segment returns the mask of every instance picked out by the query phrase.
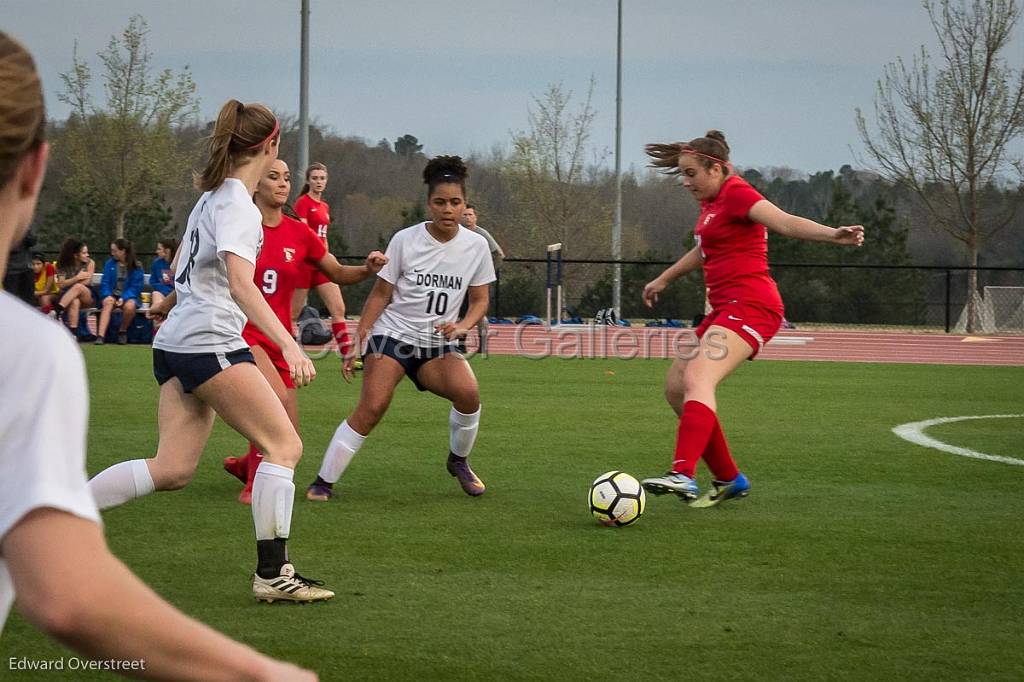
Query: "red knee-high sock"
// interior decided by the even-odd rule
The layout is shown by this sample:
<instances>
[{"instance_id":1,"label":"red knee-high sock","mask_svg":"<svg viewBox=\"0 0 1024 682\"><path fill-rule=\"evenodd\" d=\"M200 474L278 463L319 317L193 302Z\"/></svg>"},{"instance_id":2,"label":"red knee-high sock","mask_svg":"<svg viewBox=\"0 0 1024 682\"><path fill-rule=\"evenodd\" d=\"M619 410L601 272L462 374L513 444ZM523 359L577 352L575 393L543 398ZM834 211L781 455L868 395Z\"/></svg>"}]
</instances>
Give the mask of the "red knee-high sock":
<instances>
[{"instance_id":1,"label":"red knee-high sock","mask_svg":"<svg viewBox=\"0 0 1024 682\"><path fill-rule=\"evenodd\" d=\"M263 455L255 444L250 442L250 446L245 458L245 469L247 473L247 487L251 487L258 467L263 458Z\"/></svg>"},{"instance_id":2,"label":"red knee-high sock","mask_svg":"<svg viewBox=\"0 0 1024 682\"><path fill-rule=\"evenodd\" d=\"M704 453L717 423L717 419L714 412L705 404L695 400L689 400L684 403L682 415L679 422L673 466L672 470L677 473L681 473L691 478L694 477L697 462Z\"/></svg>"},{"instance_id":3,"label":"red knee-high sock","mask_svg":"<svg viewBox=\"0 0 1024 682\"><path fill-rule=\"evenodd\" d=\"M342 355L346 356L351 352L353 344L349 335L346 322L334 322L331 326L332 332L338 348Z\"/></svg>"},{"instance_id":4,"label":"red knee-high sock","mask_svg":"<svg viewBox=\"0 0 1024 682\"><path fill-rule=\"evenodd\" d=\"M705 462L716 480L725 481L733 481L739 473L736 463L732 457L720 423L716 415L715 425L704 454Z\"/></svg>"}]
</instances>

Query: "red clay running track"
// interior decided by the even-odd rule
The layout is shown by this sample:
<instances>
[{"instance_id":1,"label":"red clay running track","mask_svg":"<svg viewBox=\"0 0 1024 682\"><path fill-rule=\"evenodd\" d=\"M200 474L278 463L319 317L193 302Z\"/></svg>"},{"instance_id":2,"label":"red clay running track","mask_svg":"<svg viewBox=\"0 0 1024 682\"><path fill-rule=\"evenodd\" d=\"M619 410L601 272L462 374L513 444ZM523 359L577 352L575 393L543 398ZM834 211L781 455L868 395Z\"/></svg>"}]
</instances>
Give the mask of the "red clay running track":
<instances>
[{"instance_id":1,"label":"red clay running track","mask_svg":"<svg viewBox=\"0 0 1024 682\"><path fill-rule=\"evenodd\" d=\"M958 335L887 332L823 331L791 330L781 332L761 352L759 359L786 360L934 364L1024 366L1024 336L967 337ZM491 325L490 354L511 355L600 358L605 357L633 358L638 357L667 358L692 348L693 338L691 330L667 328L636 328L588 326L564 326L548 330L541 326ZM468 346L475 349L477 339L471 339Z\"/></svg>"}]
</instances>

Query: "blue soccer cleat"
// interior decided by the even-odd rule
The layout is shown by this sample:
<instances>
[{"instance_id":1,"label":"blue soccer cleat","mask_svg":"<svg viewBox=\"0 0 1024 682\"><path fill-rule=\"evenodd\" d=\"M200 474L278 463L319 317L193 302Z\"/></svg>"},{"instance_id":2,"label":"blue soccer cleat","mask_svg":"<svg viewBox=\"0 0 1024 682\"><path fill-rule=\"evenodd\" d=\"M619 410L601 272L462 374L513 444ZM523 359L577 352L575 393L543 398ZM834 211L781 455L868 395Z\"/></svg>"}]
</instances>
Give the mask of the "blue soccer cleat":
<instances>
[{"instance_id":1,"label":"blue soccer cleat","mask_svg":"<svg viewBox=\"0 0 1024 682\"><path fill-rule=\"evenodd\" d=\"M690 504L695 508L706 508L715 506L727 500L745 497L749 494L750 482L742 473L738 473L737 477L731 481L713 480L712 485L712 490Z\"/></svg>"}]
</instances>

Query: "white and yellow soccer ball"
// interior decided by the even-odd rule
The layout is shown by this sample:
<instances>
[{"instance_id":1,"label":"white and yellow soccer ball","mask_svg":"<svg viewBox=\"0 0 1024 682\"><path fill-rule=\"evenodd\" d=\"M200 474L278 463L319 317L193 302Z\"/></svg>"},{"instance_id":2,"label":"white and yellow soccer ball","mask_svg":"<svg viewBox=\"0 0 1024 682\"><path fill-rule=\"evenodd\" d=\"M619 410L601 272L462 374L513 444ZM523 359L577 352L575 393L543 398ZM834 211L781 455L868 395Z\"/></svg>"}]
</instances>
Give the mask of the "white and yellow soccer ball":
<instances>
[{"instance_id":1,"label":"white and yellow soccer ball","mask_svg":"<svg viewBox=\"0 0 1024 682\"><path fill-rule=\"evenodd\" d=\"M589 502L591 512L602 525L619 527L632 524L643 514L646 504L646 494L637 478L623 472L614 470L604 473L595 479L590 489Z\"/></svg>"}]
</instances>

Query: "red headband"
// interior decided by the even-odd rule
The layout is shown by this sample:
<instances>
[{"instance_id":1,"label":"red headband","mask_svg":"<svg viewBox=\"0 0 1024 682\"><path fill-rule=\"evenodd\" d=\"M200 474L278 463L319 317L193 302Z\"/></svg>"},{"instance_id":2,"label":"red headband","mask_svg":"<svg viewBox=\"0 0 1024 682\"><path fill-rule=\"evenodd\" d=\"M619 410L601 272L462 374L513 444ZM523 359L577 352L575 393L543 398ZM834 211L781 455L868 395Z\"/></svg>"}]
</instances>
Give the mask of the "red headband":
<instances>
[{"instance_id":1,"label":"red headband","mask_svg":"<svg viewBox=\"0 0 1024 682\"><path fill-rule=\"evenodd\" d=\"M725 166L730 166L731 164L727 161L714 156L699 152L695 150L691 149L681 149L680 154L689 154L702 157Z\"/></svg>"},{"instance_id":2,"label":"red headband","mask_svg":"<svg viewBox=\"0 0 1024 682\"><path fill-rule=\"evenodd\" d=\"M249 149L255 149L263 145L274 138L279 131L280 125L279 121L275 118L275 123L273 128L269 135L262 140L260 142L249 147Z\"/></svg>"}]
</instances>

